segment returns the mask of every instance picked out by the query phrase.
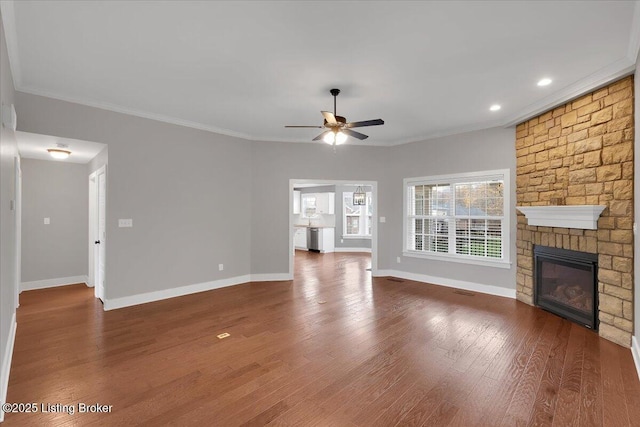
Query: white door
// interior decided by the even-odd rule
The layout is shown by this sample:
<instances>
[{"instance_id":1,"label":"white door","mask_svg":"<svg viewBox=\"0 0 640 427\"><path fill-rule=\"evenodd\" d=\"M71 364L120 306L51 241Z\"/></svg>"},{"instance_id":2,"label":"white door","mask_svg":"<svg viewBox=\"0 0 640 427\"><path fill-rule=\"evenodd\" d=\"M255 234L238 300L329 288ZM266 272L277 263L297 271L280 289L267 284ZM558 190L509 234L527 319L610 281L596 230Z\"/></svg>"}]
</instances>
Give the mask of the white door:
<instances>
[{"instance_id":1,"label":"white door","mask_svg":"<svg viewBox=\"0 0 640 427\"><path fill-rule=\"evenodd\" d=\"M105 261L106 239L106 223L105 219L106 207L106 177L105 170L101 168L96 175L97 187L97 229L95 245L96 245L95 280L95 296L104 302Z\"/></svg>"}]
</instances>

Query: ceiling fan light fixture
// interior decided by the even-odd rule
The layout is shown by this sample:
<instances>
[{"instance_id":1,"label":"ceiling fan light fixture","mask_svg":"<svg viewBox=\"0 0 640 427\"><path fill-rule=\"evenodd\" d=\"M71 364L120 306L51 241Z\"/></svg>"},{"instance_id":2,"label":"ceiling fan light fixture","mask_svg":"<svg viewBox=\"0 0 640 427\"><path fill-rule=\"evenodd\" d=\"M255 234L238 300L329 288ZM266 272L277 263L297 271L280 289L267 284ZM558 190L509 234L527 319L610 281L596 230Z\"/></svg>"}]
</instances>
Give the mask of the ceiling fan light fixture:
<instances>
[{"instance_id":1,"label":"ceiling fan light fixture","mask_svg":"<svg viewBox=\"0 0 640 427\"><path fill-rule=\"evenodd\" d=\"M62 160L68 158L71 153L70 151L61 149L48 149L49 154L55 159Z\"/></svg>"},{"instance_id":2,"label":"ceiling fan light fixture","mask_svg":"<svg viewBox=\"0 0 640 427\"><path fill-rule=\"evenodd\" d=\"M336 145L340 145L346 142L347 138L347 135L344 133L340 131L336 133L335 138L335 143Z\"/></svg>"},{"instance_id":3,"label":"ceiling fan light fixture","mask_svg":"<svg viewBox=\"0 0 640 427\"><path fill-rule=\"evenodd\" d=\"M328 144L331 145L333 145L335 141L335 135L333 132L329 132L323 137L323 141Z\"/></svg>"}]
</instances>

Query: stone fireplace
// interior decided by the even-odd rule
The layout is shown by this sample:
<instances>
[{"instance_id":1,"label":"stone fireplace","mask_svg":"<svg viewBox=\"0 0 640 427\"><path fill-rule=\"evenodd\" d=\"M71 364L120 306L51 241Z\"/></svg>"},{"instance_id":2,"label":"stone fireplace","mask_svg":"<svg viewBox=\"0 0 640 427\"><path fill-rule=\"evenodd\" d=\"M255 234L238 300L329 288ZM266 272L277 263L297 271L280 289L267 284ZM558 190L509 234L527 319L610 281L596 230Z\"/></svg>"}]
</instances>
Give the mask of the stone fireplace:
<instances>
[{"instance_id":1,"label":"stone fireplace","mask_svg":"<svg viewBox=\"0 0 640 427\"><path fill-rule=\"evenodd\" d=\"M517 205L525 207L538 206L604 206L593 228L573 225L532 225L522 213L518 213L517 236L517 299L534 306L534 247L545 247L593 254L597 259L597 289L594 307L598 332L601 336L629 348L633 328L633 76L628 76L518 125L516 131L517 180L516 185Z\"/></svg>"}]
</instances>

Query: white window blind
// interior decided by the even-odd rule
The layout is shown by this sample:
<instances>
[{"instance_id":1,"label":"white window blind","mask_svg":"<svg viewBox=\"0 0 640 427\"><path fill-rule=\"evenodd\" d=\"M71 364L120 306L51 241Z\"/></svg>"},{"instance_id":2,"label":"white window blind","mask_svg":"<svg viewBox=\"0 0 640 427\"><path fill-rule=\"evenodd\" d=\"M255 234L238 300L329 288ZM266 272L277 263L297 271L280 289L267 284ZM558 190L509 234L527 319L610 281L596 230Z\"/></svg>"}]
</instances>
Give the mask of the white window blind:
<instances>
[{"instance_id":1,"label":"white window blind","mask_svg":"<svg viewBox=\"0 0 640 427\"><path fill-rule=\"evenodd\" d=\"M482 259L498 261L507 261L508 247L508 221L506 216L508 194L505 190L505 180L509 176L508 171L493 171L491 172L405 179L406 202L405 211L405 252L409 254L424 254L465 259Z\"/></svg>"}]
</instances>

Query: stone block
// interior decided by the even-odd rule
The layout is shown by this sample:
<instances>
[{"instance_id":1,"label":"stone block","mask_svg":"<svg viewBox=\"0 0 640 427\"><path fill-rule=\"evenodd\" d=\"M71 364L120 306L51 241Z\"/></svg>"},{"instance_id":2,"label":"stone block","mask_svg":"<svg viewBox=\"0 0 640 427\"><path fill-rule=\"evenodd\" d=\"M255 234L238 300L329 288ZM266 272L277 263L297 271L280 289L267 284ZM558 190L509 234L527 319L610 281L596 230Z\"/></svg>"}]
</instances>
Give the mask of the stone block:
<instances>
[{"instance_id":1,"label":"stone block","mask_svg":"<svg viewBox=\"0 0 640 427\"><path fill-rule=\"evenodd\" d=\"M582 196L586 195L586 191L585 184L574 184L568 186L567 191L568 196Z\"/></svg>"},{"instance_id":2,"label":"stone block","mask_svg":"<svg viewBox=\"0 0 640 427\"><path fill-rule=\"evenodd\" d=\"M613 118L616 119L633 115L633 99L629 98L624 100L623 100L612 105L613 113Z\"/></svg>"},{"instance_id":3,"label":"stone block","mask_svg":"<svg viewBox=\"0 0 640 427\"><path fill-rule=\"evenodd\" d=\"M599 330L599 335L604 338L618 344L623 346L629 348L631 344L631 334L616 327L605 323L600 323Z\"/></svg>"},{"instance_id":4,"label":"stone block","mask_svg":"<svg viewBox=\"0 0 640 427\"><path fill-rule=\"evenodd\" d=\"M613 217L608 216L607 210L605 209L606 210L602 213L607 215L607 216L601 216L598 220L598 236L599 240L601 238L599 232L601 230L614 229L615 227L615 218Z\"/></svg>"},{"instance_id":5,"label":"stone block","mask_svg":"<svg viewBox=\"0 0 640 427\"><path fill-rule=\"evenodd\" d=\"M575 100L571 103L571 106L572 110L576 110L592 102L592 94L588 94L584 96Z\"/></svg>"},{"instance_id":6,"label":"stone block","mask_svg":"<svg viewBox=\"0 0 640 427\"><path fill-rule=\"evenodd\" d=\"M616 228L619 229L632 229L633 227L633 220L631 216L627 216L629 217L617 217L615 220Z\"/></svg>"},{"instance_id":7,"label":"stone block","mask_svg":"<svg viewBox=\"0 0 640 427\"><path fill-rule=\"evenodd\" d=\"M586 169L581 169L568 172L569 178L569 183L577 184L582 183L591 183L599 181L597 177L597 172L596 172L598 168L590 168Z\"/></svg>"},{"instance_id":8,"label":"stone block","mask_svg":"<svg viewBox=\"0 0 640 427\"><path fill-rule=\"evenodd\" d=\"M619 286L614 286L606 284L605 285L603 293L610 296L613 296L622 300L628 301L632 301L633 297L633 293L631 289L626 289ZM622 311L620 315L622 316Z\"/></svg>"},{"instance_id":9,"label":"stone block","mask_svg":"<svg viewBox=\"0 0 640 427\"><path fill-rule=\"evenodd\" d=\"M630 273L622 273L621 276L622 281L621 286L625 289L632 289L633 287L633 275Z\"/></svg>"},{"instance_id":10,"label":"stone block","mask_svg":"<svg viewBox=\"0 0 640 427\"><path fill-rule=\"evenodd\" d=\"M633 252L633 244L623 244L623 255L624 257L633 258L634 253Z\"/></svg>"},{"instance_id":11,"label":"stone block","mask_svg":"<svg viewBox=\"0 0 640 427\"><path fill-rule=\"evenodd\" d=\"M626 99L631 99L633 96L633 91L631 87L616 91L609 90L609 95L603 98L603 105L608 106L612 105Z\"/></svg>"},{"instance_id":12,"label":"stone block","mask_svg":"<svg viewBox=\"0 0 640 427\"><path fill-rule=\"evenodd\" d=\"M609 106L599 111L594 112L591 116L590 126L595 126L599 124L609 122L613 117L613 107ZM587 108L587 106L582 108Z\"/></svg>"},{"instance_id":13,"label":"stone block","mask_svg":"<svg viewBox=\"0 0 640 427\"><path fill-rule=\"evenodd\" d=\"M611 285L621 286L621 273L616 271L603 268L598 269L598 280L603 283ZM612 294L616 297L618 295ZM622 298L625 299L627 298Z\"/></svg>"},{"instance_id":14,"label":"stone block","mask_svg":"<svg viewBox=\"0 0 640 427\"><path fill-rule=\"evenodd\" d=\"M623 131L621 130L619 131L606 133L603 137L603 146L609 146L614 145L623 141Z\"/></svg>"},{"instance_id":15,"label":"stone block","mask_svg":"<svg viewBox=\"0 0 640 427\"><path fill-rule=\"evenodd\" d=\"M633 127L633 116L628 116L617 119L614 119L608 122L607 128L608 132L613 132Z\"/></svg>"},{"instance_id":16,"label":"stone block","mask_svg":"<svg viewBox=\"0 0 640 427\"><path fill-rule=\"evenodd\" d=\"M610 241L620 243L632 243L633 241L633 234L632 230L611 230L610 233Z\"/></svg>"},{"instance_id":17,"label":"stone block","mask_svg":"<svg viewBox=\"0 0 640 427\"><path fill-rule=\"evenodd\" d=\"M630 161L622 164L622 179L633 179L633 163L634 162Z\"/></svg>"},{"instance_id":18,"label":"stone block","mask_svg":"<svg viewBox=\"0 0 640 427\"><path fill-rule=\"evenodd\" d=\"M555 148L550 149L548 153L549 157L549 159L559 159L565 157L567 154L567 147L566 145L562 145ZM562 164L561 162L560 165Z\"/></svg>"},{"instance_id":19,"label":"stone block","mask_svg":"<svg viewBox=\"0 0 640 427\"><path fill-rule=\"evenodd\" d=\"M627 319L632 319L633 317L633 306L632 302L628 301L623 301L623 317Z\"/></svg>"},{"instance_id":20,"label":"stone block","mask_svg":"<svg viewBox=\"0 0 640 427\"><path fill-rule=\"evenodd\" d=\"M576 124L577 122L577 118L578 116L577 111L574 110L561 116L561 127L564 128L568 128Z\"/></svg>"},{"instance_id":21,"label":"stone block","mask_svg":"<svg viewBox=\"0 0 640 427\"><path fill-rule=\"evenodd\" d=\"M612 200L609 205L609 214L612 216L629 216L632 214L633 206L631 200Z\"/></svg>"},{"instance_id":22,"label":"stone block","mask_svg":"<svg viewBox=\"0 0 640 427\"><path fill-rule=\"evenodd\" d=\"M631 76L630 76L619 80L613 83L608 86L609 92L609 93L613 93L627 88L632 88L632 83L633 81Z\"/></svg>"},{"instance_id":23,"label":"stone block","mask_svg":"<svg viewBox=\"0 0 640 427\"><path fill-rule=\"evenodd\" d=\"M579 154L591 151L598 150L602 149L602 141L603 137L600 135L576 141L575 150L575 154Z\"/></svg>"},{"instance_id":24,"label":"stone block","mask_svg":"<svg viewBox=\"0 0 640 427\"><path fill-rule=\"evenodd\" d=\"M588 195L598 195L602 194L604 186L604 184L602 183L588 183L590 184L585 184L585 194Z\"/></svg>"},{"instance_id":25,"label":"stone block","mask_svg":"<svg viewBox=\"0 0 640 427\"><path fill-rule=\"evenodd\" d=\"M570 133L567 137L567 142L569 143L583 140L587 138L588 138L588 129L584 129L577 132Z\"/></svg>"},{"instance_id":26,"label":"stone block","mask_svg":"<svg viewBox=\"0 0 640 427\"><path fill-rule=\"evenodd\" d=\"M602 98L609 94L609 89L610 88L606 87L593 92L592 97L593 100L597 100Z\"/></svg>"},{"instance_id":27,"label":"stone block","mask_svg":"<svg viewBox=\"0 0 640 427\"><path fill-rule=\"evenodd\" d=\"M613 195L615 199L622 200L629 200L633 198L633 180L620 180L613 183Z\"/></svg>"},{"instance_id":28,"label":"stone block","mask_svg":"<svg viewBox=\"0 0 640 427\"><path fill-rule=\"evenodd\" d=\"M598 260L599 268L610 269L612 268L612 256L608 255L599 254L598 256Z\"/></svg>"},{"instance_id":29,"label":"stone block","mask_svg":"<svg viewBox=\"0 0 640 427\"><path fill-rule=\"evenodd\" d=\"M602 159L603 163L608 164L620 163L634 160L633 159L633 142L623 142L610 146L604 147L602 150Z\"/></svg>"},{"instance_id":30,"label":"stone block","mask_svg":"<svg viewBox=\"0 0 640 427\"><path fill-rule=\"evenodd\" d=\"M613 269L616 271L621 272L628 273L632 272L633 267L633 263L632 259L621 257L613 257Z\"/></svg>"},{"instance_id":31,"label":"stone block","mask_svg":"<svg viewBox=\"0 0 640 427\"><path fill-rule=\"evenodd\" d=\"M599 151L594 151L585 153L583 159L583 165L587 168L600 166L602 164L601 157L601 151L597 150Z\"/></svg>"},{"instance_id":32,"label":"stone block","mask_svg":"<svg viewBox=\"0 0 640 427\"><path fill-rule=\"evenodd\" d=\"M633 323L630 321L623 318L618 317L614 317L614 326L627 332L632 333L633 331Z\"/></svg>"},{"instance_id":33,"label":"stone block","mask_svg":"<svg viewBox=\"0 0 640 427\"><path fill-rule=\"evenodd\" d=\"M620 256L624 256L623 245L619 243L611 242L606 242L598 241L598 249L599 253L606 255Z\"/></svg>"},{"instance_id":34,"label":"stone block","mask_svg":"<svg viewBox=\"0 0 640 427\"><path fill-rule=\"evenodd\" d=\"M597 253L597 245L598 243L597 238L593 237L585 237L586 243L585 253L586 252L593 253Z\"/></svg>"},{"instance_id":35,"label":"stone block","mask_svg":"<svg viewBox=\"0 0 640 427\"><path fill-rule=\"evenodd\" d=\"M610 314L616 316L621 317L623 316L622 305L622 299L606 294L601 294L599 300L599 310Z\"/></svg>"},{"instance_id":36,"label":"stone block","mask_svg":"<svg viewBox=\"0 0 640 427\"><path fill-rule=\"evenodd\" d=\"M620 164L613 164L611 165L607 165L596 168L597 180L599 182L619 180L622 176L622 168Z\"/></svg>"}]
</instances>

